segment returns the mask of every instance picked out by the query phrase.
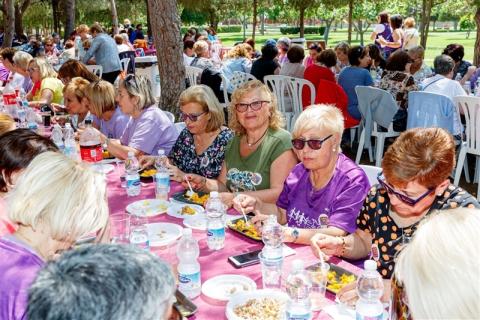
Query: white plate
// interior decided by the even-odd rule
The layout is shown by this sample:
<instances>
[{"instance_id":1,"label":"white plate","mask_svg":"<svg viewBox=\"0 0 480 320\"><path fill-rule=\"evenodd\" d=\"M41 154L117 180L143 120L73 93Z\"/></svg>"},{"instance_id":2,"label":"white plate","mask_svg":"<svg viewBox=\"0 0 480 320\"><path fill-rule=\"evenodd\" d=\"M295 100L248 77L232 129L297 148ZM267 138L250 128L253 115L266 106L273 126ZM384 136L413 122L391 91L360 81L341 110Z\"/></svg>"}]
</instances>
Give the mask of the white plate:
<instances>
[{"instance_id":1,"label":"white plate","mask_svg":"<svg viewBox=\"0 0 480 320\"><path fill-rule=\"evenodd\" d=\"M159 246L166 246L174 242L181 237L182 233L182 227L176 224L170 223L152 223L150 224L146 224L149 240L150 246L154 247Z\"/></svg>"},{"instance_id":2,"label":"white plate","mask_svg":"<svg viewBox=\"0 0 480 320\"><path fill-rule=\"evenodd\" d=\"M184 226L193 229L193 230L206 231L207 227L207 220L205 215L198 215L190 217L186 217L183 221Z\"/></svg>"},{"instance_id":3,"label":"white plate","mask_svg":"<svg viewBox=\"0 0 480 320\"><path fill-rule=\"evenodd\" d=\"M114 170L114 165L110 164L96 163L98 164L93 164L92 167L95 171L106 174Z\"/></svg>"},{"instance_id":4,"label":"white plate","mask_svg":"<svg viewBox=\"0 0 480 320\"><path fill-rule=\"evenodd\" d=\"M202 286L202 293L206 296L213 299L221 301L228 301L234 294L242 292L246 292L256 290L256 283L251 279L245 276L239 275L234 275L228 274L226 275L221 275L211 278L205 282Z\"/></svg>"},{"instance_id":5,"label":"white plate","mask_svg":"<svg viewBox=\"0 0 480 320\"><path fill-rule=\"evenodd\" d=\"M112 158L114 159L104 159L99 162L102 164L114 164L118 162L121 163L119 162L123 162L122 161L116 158Z\"/></svg>"},{"instance_id":6,"label":"white plate","mask_svg":"<svg viewBox=\"0 0 480 320\"><path fill-rule=\"evenodd\" d=\"M144 200L140 200L129 204L126 208L127 212L134 215L142 217L152 217L166 212L170 204L168 201L156 199L148 199Z\"/></svg>"},{"instance_id":7,"label":"white plate","mask_svg":"<svg viewBox=\"0 0 480 320\"><path fill-rule=\"evenodd\" d=\"M235 307L245 304L248 300L252 299L271 298L276 300L282 305L281 309L279 313L280 315L279 319L284 320L285 318L285 308L288 297L284 292L276 290L262 289L264 290L257 290L249 292L241 292L236 294L231 297L226 307L226 313L227 319L232 320L246 320L249 318L238 317L234 312ZM259 315L262 315L261 311L258 309Z\"/></svg>"},{"instance_id":8,"label":"white plate","mask_svg":"<svg viewBox=\"0 0 480 320\"><path fill-rule=\"evenodd\" d=\"M172 203L169 207L166 213L170 216L183 219L185 218L194 217L204 213L204 208L198 205L188 204L182 203L184 204L174 204ZM195 210L195 214L190 215L182 214L181 212L183 207L184 207L187 206Z\"/></svg>"}]
</instances>

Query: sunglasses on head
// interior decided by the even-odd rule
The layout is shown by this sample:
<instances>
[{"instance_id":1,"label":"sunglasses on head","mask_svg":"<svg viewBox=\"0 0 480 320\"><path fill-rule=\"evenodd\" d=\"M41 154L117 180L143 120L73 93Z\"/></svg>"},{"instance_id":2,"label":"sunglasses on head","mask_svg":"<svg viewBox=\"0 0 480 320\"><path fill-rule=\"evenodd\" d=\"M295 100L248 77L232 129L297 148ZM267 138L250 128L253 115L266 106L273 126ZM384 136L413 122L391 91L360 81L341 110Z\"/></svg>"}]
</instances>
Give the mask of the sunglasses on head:
<instances>
[{"instance_id":1,"label":"sunglasses on head","mask_svg":"<svg viewBox=\"0 0 480 320\"><path fill-rule=\"evenodd\" d=\"M201 113L195 114L181 113L181 118L184 122L188 119L193 122L196 122L200 116L207 113L206 111Z\"/></svg>"},{"instance_id":2,"label":"sunglasses on head","mask_svg":"<svg viewBox=\"0 0 480 320\"><path fill-rule=\"evenodd\" d=\"M380 184L384 190L385 189L389 194L392 194L396 196L399 200L410 206L414 206L419 202L430 194L436 189L432 188L429 188L425 193L418 197L419 198L414 199L398 192L391 186L386 182L382 172L378 174L377 179Z\"/></svg>"},{"instance_id":3,"label":"sunglasses on head","mask_svg":"<svg viewBox=\"0 0 480 320\"><path fill-rule=\"evenodd\" d=\"M304 149L305 145L307 144L309 148L313 150L317 150L321 149L323 143L334 135L331 134L325 138L321 139L311 139L307 140L303 139L294 139L292 140L292 144L295 149L300 150Z\"/></svg>"},{"instance_id":4,"label":"sunglasses on head","mask_svg":"<svg viewBox=\"0 0 480 320\"><path fill-rule=\"evenodd\" d=\"M242 113L246 112L248 109L249 108L254 111L258 111L259 110L263 107L264 103L270 103L270 101L254 101L254 102L247 104L249 103L238 103L235 105L235 109L239 112Z\"/></svg>"}]
</instances>

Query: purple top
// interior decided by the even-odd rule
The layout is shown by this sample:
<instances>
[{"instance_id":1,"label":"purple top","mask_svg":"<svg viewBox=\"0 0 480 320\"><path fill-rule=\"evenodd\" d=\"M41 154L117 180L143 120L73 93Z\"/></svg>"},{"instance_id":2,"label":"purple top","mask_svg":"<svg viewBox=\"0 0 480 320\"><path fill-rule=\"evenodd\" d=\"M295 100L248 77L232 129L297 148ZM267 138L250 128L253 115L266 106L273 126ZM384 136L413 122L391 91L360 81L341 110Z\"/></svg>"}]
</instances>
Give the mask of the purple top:
<instances>
[{"instance_id":1,"label":"purple top","mask_svg":"<svg viewBox=\"0 0 480 320\"><path fill-rule=\"evenodd\" d=\"M163 111L156 106L153 105L144 109L139 117L135 119L131 117L120 140L122 144L139 150L150 155L156 155L159 149L164 149L166 154L168 155L178 136L178 132L174 124Z\"/></svg>"},{"instance_id":2,"label":"purple top","mask_svg":"<svg viewBox=\"0 0 480 320\"><path fill-rule=\"evenodd\" d=\"M10 72L0 61L0 81L6 81L8 78Z\"/></svg>"},{"instance_id":3,"label":"purple top","mask_svg":"<svg viewBox=\"0 0 480 320\"><path fill-rule=\"evenodd\" d=\"M7 236L0 239L0 315L0 319L26 319L26 311L28 299L28 290L31 284L34 280L38 272L44 264L44 261L26 245L17 240L12 236Z\"/></svg>"},{"instance_id":4,"label":"purple top","mask_svg":"<svg viewBox=\"0 0 480 320\"><path fill-rule=\"evenodd\" d=\"M130 116L124 114L119 107L116 107L111 119L107 121L99 118L93 115L93 120L100 130L104 135L111 139L120 139L123 134L128 123L130 119Z\"/></svg>"},{"instance_id":5,"label":"purple top","mask_svg":"<svg viewBox=\"0 0 480 320\"><path fill-rule=\"evenodd\" d=\"M304 167L302 163L296 165L287 178L284 184L284 187L277 201L277 206L286 210L287 220L287 226L310 229L315 229L330 226L339 228L349 233L353 233L356 229L356 219L364 201L370 186L367 176L362 169L342 153L340 153L337 160L334 174L326 186L319 190L314 190L309 177L310 171Z\"/></svg>"}]
</instances>

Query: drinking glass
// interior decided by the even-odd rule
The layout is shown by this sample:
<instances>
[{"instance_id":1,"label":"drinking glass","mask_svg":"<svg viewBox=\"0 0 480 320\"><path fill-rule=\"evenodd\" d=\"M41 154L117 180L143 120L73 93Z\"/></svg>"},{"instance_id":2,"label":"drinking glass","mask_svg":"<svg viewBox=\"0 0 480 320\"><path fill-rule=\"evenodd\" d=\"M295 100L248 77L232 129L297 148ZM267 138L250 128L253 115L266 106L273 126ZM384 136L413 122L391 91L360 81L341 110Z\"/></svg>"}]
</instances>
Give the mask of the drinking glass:
<instances>
[{"instance_id":1,"label":"drinking glass","mask_svg":"<svg viewBox=\"0 0 480 320\"><path fill-rule=\"evenodd\" d=\"M130 227L130 215L126 214L119 214L110 216L111 240L112 243L120 243L124 244L129 243Z\"/></svg>"},{"instance_id":2,"label":"drinking glass","mask_svg":"<svg viewBox=\"0 0 480 320\"><path fill-rule=\"evenodd\" d=\"M308 270L308 274L309 274L312 285L310 295L311 302L312 306L312 310L316 311L321 310L324 305L325 307L325 294L328 276L328 271L329 273L330 267L328 263L323 263L315 267L315 269Z\"/></svg>"}]
</instances>

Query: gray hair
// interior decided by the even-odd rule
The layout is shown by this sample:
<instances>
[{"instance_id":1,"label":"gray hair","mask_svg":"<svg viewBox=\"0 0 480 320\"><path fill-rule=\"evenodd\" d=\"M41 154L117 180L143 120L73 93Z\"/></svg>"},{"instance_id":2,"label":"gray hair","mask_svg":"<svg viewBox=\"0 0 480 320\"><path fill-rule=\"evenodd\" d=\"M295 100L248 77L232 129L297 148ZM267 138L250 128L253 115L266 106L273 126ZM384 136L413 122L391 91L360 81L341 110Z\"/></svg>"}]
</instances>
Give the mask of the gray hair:
<instances>
[{"instance_id":1,"label":"gray hair","mask_svg":"<svg viewBox=\"0 0 480 320\"><path fill-rule=\"evenodd\" d=\"M454 68L455 64L454 60L449 56L447 55L442 55L444 54L437 56L434 60L434 70L436 74L445 75L449 74Z\"/></svg>"},{"instance_id":2,"label":"gray hair","mask_svg":"<svg viewBox=\"0 0 480 320\"><path fill-rule=\"evenodd\" d=\"M344 53L347 54L349 49L350 49L350 45L346 42L344 41L340 41L334 48L334 50L340 50Z\"/></svg>"},{"instance_id":3,"label":"gray hair","mask_svg":"<svg viewBox=\"0 0 480 320\"><path fill-rule=\"evenodd\" d=\"M28 69L28 66L30 62L33 58L29 53L21 51L17 51L14 55L13 57L13 61L16 67L20 68L25 71Z\"/></svg>"},{"instance_id":4,"label":"gray hair","mask_svg":"<svg viewBox=\"0 0 480 320\"><path fill-rule=\"evenodd\" d=\"M139 102L138 107L140 111L156 103L151 88L151 82L149 78L143 75L137 76L131 75L127 75L125 79L119 82L120 87L124 87L127 91L130 96L136 96L139 98Z\"/></svg>"},{"instance_id":5,"label":"gray hair","mask_svg":"<svg viewBox=\"0 0 480 320\"><path fill-rule=\"evenodd\" d=\"M291 44L291 40L287 37L282 37L277 40L277 46L281 46L286 52L288 50Z\"/></svg>"},{"instance_id":6,"label":"gray hair","mask_svg":"<svg viewBox=\"0 0 480 320\"><path fill-rule=\"evenodd\" d=\"M174 300L175 282L172 272L168 265L157 257L139 248L131 246L107 244L97 244L93 245L85 245L65 253L57 261L50 261L40 272L30 288L27 313L30 320L58 320L65 319L88 320L127 320L134 319L151 320L164 319Z\"/></svg>"}]
</instances>

